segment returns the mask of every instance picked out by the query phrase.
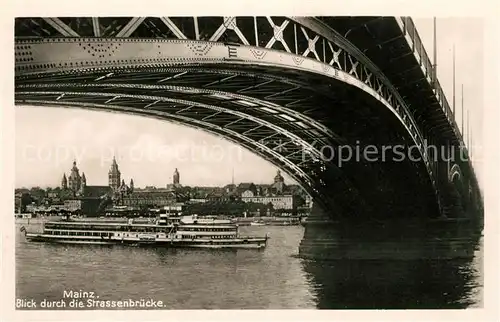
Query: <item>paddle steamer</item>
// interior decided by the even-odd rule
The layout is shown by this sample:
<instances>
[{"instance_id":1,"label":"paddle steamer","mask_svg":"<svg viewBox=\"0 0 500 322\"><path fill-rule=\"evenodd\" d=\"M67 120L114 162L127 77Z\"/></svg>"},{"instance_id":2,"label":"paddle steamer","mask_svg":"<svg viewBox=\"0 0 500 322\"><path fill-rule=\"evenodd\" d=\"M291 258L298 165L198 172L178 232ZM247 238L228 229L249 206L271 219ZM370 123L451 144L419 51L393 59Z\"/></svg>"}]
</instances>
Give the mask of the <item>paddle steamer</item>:
<instances>
[{"instance_id":1,"label":"paddle steamer","mask_svg":"<svg viewBox=\"0 0 500 322\"><path fill-rule=\"evenodd\" d=\"M65 220L45 223L41 233L28 232L23 225L21 229L29 241L62 243L81 244L123 244L136 246L147 245L154 245L172 247L205 248L263 248L267 246L268 235L263 237L251 236L243 236L239 234L237 225L233 224L228 220L205 219L199 218L195 215L189 216L169 216L161 213L155 223L135 223L130 219L126 222L109 222Z\"/></svg>"}]
</instances>

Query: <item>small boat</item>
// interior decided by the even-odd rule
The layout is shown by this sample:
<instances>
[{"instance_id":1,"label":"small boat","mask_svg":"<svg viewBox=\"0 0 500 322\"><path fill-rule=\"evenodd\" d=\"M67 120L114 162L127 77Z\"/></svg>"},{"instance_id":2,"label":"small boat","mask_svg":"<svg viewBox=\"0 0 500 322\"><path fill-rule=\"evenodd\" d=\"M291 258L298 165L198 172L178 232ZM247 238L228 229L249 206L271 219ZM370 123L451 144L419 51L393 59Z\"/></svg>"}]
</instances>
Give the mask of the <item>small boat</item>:
<instances>
[{"instance_id":1,"label":"small boat","mask_svg":"<svg viewBox=\"0 0 500 322\"><path fill-rule=\"evenodd\" d=\"M55 222L45 222L42 233L32 233L27 231L24 226L20 228L28 241L76 244L99 244L104 245L122 244L134 246L141 246L145 245L152 246L178 247L195 248L266 248L268 236L244 236L239 234L238 226L227 221L221 221L214 219L198 219L196 215L188 216L170 216L161 213L155 223L134 223L132 218L125 222L78 221L69 219Z\"/></svg>"}]
</instances>

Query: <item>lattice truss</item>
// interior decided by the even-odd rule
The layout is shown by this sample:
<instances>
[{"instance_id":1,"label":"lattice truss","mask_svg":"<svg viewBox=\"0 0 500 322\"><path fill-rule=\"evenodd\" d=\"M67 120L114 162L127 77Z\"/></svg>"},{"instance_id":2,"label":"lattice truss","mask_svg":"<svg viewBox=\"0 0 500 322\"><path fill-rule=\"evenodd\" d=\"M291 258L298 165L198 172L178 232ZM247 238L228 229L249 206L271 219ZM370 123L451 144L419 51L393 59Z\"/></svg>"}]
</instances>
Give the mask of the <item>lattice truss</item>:
<instances>
[{"instance_id":1,"label":"lattice truss","mask_svg":"<svg viewBox=\"0 0 500 322\"><path fill-rule=\"evenodd\" d=\"M134 17L114 17L108 18L17 18L15 26L15 34L17 38L32 37L82 37L182 39L222 42L253 46L287 52L298 56L294 60L298 66L304 61L299 56L315 59L350 74L374 90L391 104L398 105L392 94L374 74L357 59L334 43L311 31L290 19L283 17ZM254 51L255 58L262 58L266 52ZM97 49L97 55L101 55L101 49Z\"/></svg>"}]
</instances>

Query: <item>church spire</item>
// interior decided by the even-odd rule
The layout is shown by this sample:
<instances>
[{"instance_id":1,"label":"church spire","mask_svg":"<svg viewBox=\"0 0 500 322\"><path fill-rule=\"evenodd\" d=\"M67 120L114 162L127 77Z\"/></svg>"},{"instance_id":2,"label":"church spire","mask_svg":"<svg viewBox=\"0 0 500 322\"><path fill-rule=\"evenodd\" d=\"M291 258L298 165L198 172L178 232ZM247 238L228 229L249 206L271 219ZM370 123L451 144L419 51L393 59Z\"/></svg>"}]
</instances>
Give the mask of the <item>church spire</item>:
<instances>
[{"instance_id":1,"label":"church spire","mask_svg":"<svg viewBox=\"0 0 500 322\"><path fill-rule=\"evenodd\" d=\"M63 177L61 181L61 188L63 189L67 189L67 179L65 174L63 174Z\"/></svg>"},{"instance_id":2,"label":"church spire","mask_svg":"<svg viewBox=\"0 0 500 322\"><path fill-rule=\"evenodd\" d=\"M173 184L175 185L179 185L180 181L180 175L177 168L176 167L173 175Z\"/></svg>"},{"instance_id":3,"label":"church spire","mask_svg":"<svg viewBox=\"0 0 500 322\"><path fill-rule=\"evenodd\" d=\"M108 173L108 181L109 185L113 190L117 190L120 186L121 172L120 174L119 168L114 155L113 160L110 169Z\"/></svg>"},{"instance_id":4,"label":"church spire","mask_svg":"<svg viewBox=\"0 0 500 322\"><path fill-rule=\"evenodd\" d=\"M70 175L69 174L68 183L68 188L74 192L77 192L80 188L81 182L81 178L79 172L79 170L76 164L76 160L74 160Z\"/></svg>"},{"instance_id":5,"label":"church spire","mask_svg":"<svg viewBox=\"0 0 500 322\"><path fill-rule=\"evenodd\" d=\"M278 195L283 193L284 185L284 179L282 175L281 176L281 172L278 168L277 172L276 177L275 175L273 186L275 190L275 191Z\"/></svg>"},{"instance_id":6,"label":"church spire","mask_svg":"<svg viewBox=\"0 0 500 322\"><path fill-rule=\"evenodd\" d=\"M86 178L84 172L82 172L81 181L79 191L79 193L82 197L85 193L86 187Z\"/></svg>"}]
</instances>

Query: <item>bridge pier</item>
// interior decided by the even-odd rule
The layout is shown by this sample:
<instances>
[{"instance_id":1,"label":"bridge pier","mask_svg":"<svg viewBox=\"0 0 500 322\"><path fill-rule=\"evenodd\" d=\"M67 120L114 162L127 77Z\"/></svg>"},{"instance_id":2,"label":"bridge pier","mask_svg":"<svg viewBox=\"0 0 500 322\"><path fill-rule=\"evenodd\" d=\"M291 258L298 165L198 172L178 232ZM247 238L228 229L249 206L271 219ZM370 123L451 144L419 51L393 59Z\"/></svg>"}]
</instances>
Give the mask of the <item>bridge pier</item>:
<instances>
[{"instance_id":1,"label":"bridge pier","mask_svg":"<svg viewBox=\"0 0 500 322\"><path fill-rule=\"evenodd\" d=\"M439 219L415 219L405 218L380 221L355 221L347 219L333 220L322 210L318 207L313 207L311 215L305 223L305 232L299 248L299 256L306 259L325 260L339 260L343 259L362 260L402 260L467 259L473 258L478 245L481 234L481 226L469 218Z\"/></svg>"}]
</instances>

